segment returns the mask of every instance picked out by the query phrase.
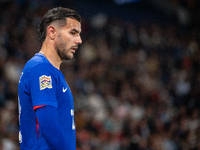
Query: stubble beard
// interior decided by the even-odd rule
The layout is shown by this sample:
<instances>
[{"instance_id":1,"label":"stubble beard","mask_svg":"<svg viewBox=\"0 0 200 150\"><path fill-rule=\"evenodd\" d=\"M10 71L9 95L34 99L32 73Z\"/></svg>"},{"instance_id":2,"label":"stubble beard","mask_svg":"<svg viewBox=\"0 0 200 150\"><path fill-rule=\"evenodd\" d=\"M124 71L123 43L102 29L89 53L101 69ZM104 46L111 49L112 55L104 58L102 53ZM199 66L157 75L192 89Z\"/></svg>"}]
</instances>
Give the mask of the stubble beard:
<instances>
[{"instance_id":1,"label":"stubble beard","mask_svg":"<svg viewBox=\"0 0 200 150\"><path fill-rule=\"evenodd\" d=\"M71 56L68 54L70 50L71 49L66 49L67 45L67 44L65 41L64 43L61 37L61 34L59 34L58 37L58 41L56 45L56 51L58 55L62 61L65 60L69 60L73 58L73 56Z\"/></svg>"},{"instance_id":2,"label":"stubble beard","mask_svg":"<svg viewBox=\"0 0 200 150\"><path fill-rule=\"evenodd\" d=\"M58 55L62 61L67 60L69 60L73 58L73 56L71 57L68 55L67 54L69 50L65 49L61 49L57 48L56 50Z\"/></svg>"}]
</instances>

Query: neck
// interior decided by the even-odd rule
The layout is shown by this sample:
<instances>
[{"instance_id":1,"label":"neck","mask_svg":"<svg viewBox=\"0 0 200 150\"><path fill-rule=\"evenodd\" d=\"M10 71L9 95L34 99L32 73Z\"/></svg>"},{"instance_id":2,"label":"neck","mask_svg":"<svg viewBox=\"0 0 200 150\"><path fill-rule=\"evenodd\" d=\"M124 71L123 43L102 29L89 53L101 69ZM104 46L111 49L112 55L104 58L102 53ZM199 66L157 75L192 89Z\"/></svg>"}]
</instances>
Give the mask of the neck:
<instances>
[{"instance_id":1,"label":"neck","mask_svg":"<svg viewBox=\"0 0 200 150\"><path fill-rule=\"evenodd\" d=\"M42 46L40 51L38 52L44 54L45 56L54 67L60 70L60 66L62 62L62 61L58 55L56 51L57 50L55 50L53 45L50 44L52 43L46 43L44 42Z\"/></svg>"}]
</instances>

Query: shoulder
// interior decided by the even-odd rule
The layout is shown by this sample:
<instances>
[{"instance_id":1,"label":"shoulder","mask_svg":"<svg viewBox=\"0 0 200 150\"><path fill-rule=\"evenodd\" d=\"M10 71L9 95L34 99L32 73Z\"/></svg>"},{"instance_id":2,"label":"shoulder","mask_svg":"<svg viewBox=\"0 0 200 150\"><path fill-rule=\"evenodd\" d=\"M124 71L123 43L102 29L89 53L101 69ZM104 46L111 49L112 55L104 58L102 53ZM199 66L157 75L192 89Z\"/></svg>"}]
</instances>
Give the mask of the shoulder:
<instances>
[{"instance_id":1,"label":"shoulder","mask_svg":"<svg viewBox=\"0 0 200 150\"><path fill-rule=\"evenodd\" d=\"M23 72L27 72L26 73L30 72L30 71L34 73L34 72L37 73L34 71L39 71L41 72L47 70L52 70L54 69L51 63L45 58L42 56L36 55L34 56L25 64Z\"/></svg>"}]
</instances>

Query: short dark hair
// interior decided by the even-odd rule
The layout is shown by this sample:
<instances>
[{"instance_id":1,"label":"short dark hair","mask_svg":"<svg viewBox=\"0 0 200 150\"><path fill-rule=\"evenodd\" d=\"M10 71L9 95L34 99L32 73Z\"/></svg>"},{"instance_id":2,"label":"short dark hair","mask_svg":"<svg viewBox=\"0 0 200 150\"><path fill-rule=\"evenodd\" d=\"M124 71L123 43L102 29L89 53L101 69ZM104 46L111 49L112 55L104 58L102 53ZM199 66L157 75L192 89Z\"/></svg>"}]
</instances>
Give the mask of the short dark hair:
<instances>
[{"instance_id":1,"label":"short dark hair","mask_svg":"<svg viewBox=\"0 0 200 150\"><path fill-rule=\"evenodd\" d=\"M56 7L56 8L51 9L47 11L47 12L42 19L40 23L38 31L39 33L39 40L43 43L46 37L46 32L47 28L52 22L56 21L60 21L60 25L61 27L66 25L67 21L66 23L66 18L71 18L76 20L80 22L81 22L81 18L79 14L75 11L71 9L67 8L60 7Z\"/></svg>"}]
</instances>

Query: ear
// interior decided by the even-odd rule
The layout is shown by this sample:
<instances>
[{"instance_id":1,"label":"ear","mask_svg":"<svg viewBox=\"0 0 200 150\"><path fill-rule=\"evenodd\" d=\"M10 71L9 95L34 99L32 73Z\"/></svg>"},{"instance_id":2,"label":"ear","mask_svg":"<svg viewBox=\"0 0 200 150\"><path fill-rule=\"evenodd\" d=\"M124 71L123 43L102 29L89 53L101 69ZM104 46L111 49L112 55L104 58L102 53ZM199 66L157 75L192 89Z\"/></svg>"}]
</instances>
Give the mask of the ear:
<instances>
[{"instance_id":1,"label":"ear","mask_svg":"<svg viewBox=\"0 0 200 150\"><path fill-rule=\"evenodd\" d=\"M47 28L47 37L48 35L50 39L53 40L55 39L57 31L55 27L51 25L50 24Z\"/></svg>"}]
</instances>

